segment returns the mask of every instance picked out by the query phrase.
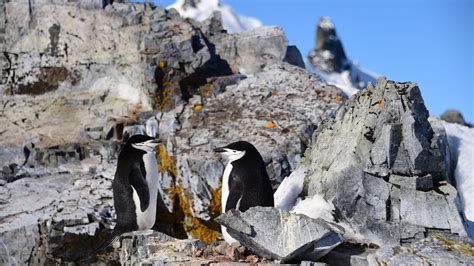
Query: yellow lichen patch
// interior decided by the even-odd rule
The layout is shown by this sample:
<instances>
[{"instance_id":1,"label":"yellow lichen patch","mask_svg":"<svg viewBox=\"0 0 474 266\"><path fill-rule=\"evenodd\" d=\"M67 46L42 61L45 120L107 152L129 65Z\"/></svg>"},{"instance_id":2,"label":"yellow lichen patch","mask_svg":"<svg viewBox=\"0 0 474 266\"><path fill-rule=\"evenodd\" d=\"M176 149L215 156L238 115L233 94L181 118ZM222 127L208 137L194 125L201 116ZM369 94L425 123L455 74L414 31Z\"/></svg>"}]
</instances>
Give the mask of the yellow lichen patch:
<instances>
[{"instance_id":1,"label":"yellow lichen patch","mask_svg":"<svg viewBox=\"0 0 474 266\"><path fill-rule=\"evenodd\" d=\"M174 156L169 156L166 146L162 144L159 144L156 149L157 158L158 164L158 168L160 172L168 172L174 179L177 176L176 159Z\"/></svg>"},{"instance_id":2,"label":"yellow lichen patch","mask_svg":"<svg viewBox=\"0 0 474 266\"><path fill-rule=\"evenodd\" d=\"M456 250L463 254L470 256L474 256L474 248L464 243L459 243L453 240L447 238L439 234L434 234L433 237L444 243L444 244L448 246L448 248Z\"/></svg>"},{"instance_id":3,"label":"yellow lichen patch","mask_svg":"<svg viewBox=\"0 0 474 266\"><path fill-rule=\"evenodd\" d=\"M156 104L156 109L163 111L167 109L168 108L172 108L173 106L172 107L173 101L172 103L171 98L172 96L177 94L178 88L174 86L170 85L171 86L165 86L159 93L156 97L157 105Z\"/></svg>"},{"instance_id":4,"label":"yellow lichen patch","mask_svg":"<svg viewBox=\"0 0 474 266\"><path fill-rule=\"evenodd\" d=\"M170 156L165 146L161 144L157 146L158 171L162 172L166 172L172 177L174 186L165 192L173 198L173 213L158 214L162 216L157 220L172 226L174 235L176 237L183 238L183 231L195 238L200 239L208 243L214 242L220 235L218 231L219 225L213 220L205 221L193 216L192 207L193 207L181 182L177 180L177 174L176 159L174 156ZM211 190L213 198L211 200L211 217L214 218L220 214L220 190L215 191Z\"/></svg>"},{"instance_id":5,"label":"yellow lichen patch","mask_svg":"<svg viewBox=\"0 0 474 266\"><path fill-rule=\"evenodd\" d=\"M213 216L215 215L216 217L221 214L221 186L218 187L220 188L213 190L211 190L212 198L210 204L211 212L211 216Z\"/></svg>"},{"instance_id":6,"label":"yellow lichen patch","mask_svg":"<svg viewBox=\"0 0 474 266\"><path fill-rule=\"evenodd\" d=\"M377 104L378 108L380 108L381 110L382 106L382 100L378 100Z\"/></svg>"},{"instance_id":7,"label":"yellow lichen patch","mask_svg":"<svg viewBox=\"0 0 474 266\"><path fill-rule=\"evenodd\" d=\"M266 128L271 129L275 128L276 126L276 124L272 121L271 121L267 123Z\"/></svg>"},{"instance_id":8,"label":"yellow lichen patch","mask_svg":"<svg viewBox=\"0 0 474 266\"><path fill-rule=\"evenodd\" d=\"M335 101L339 103L339 102L343 102L343 97L339 96L336 96Z\"/></svg>"},{"instance_id":9,"label":"yellow lichen patch","mask_svg":"<svg viewBox=\"0 0 474 266\"><path fill-rule=\"evenodd\" d=\"M159 62L159 66L160 68L164 68L167 67L167 61L163 60L160 60Z\"/></svg>"},{"instance_id":10,"label":"yellow lichen patch","mask_svg":"<svg viewBox=\"0 0 474 266\"><path fill-rule=\"evenodd\" d=\"M195 104L194 106L194 110L197 111L201 111L203 109L203 105L201 104Z\"/></svg>"},{"instance_id":11,"label":"yellow lichen patch","mask_svg":"<svg viewBox=\"0 0 474 266\"><path fill-rule=\"evenodd\" d=\"M214 242L221 234L216 229L220 226L213 220L205 221L194 216L192 212L192 207L188 197L185 196L184 189L181 184L177 184L177 191L180 202L181 208L184 213L185 218L183 222L184 229L189 233L192 237L200 239L208 243Z\"/></svg>"}]
</instances>

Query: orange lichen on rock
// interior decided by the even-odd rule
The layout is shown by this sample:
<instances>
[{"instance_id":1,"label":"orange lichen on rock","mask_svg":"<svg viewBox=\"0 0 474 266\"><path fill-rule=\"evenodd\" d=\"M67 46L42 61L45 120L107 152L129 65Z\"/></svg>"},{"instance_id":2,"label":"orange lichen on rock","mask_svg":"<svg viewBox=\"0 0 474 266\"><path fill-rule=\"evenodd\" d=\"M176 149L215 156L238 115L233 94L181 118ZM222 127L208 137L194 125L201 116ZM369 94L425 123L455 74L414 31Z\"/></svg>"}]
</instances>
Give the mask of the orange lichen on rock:
<instances>
[{"instance_id":1,"label":"orange lichen on rock","mask_svg":"<svg viewBox=\"0 0 474 266\"><path fill-rule=\"evenodd\" d=\"M164 68L167 67L167 61L163 60L160 60L159 62L159 66L160 68Z\"/></svg>"},{"instance_id":2,"label":"orange lichen on rock","mask_svg":"<svg viewBox=\"0 0 474 266\"><path fill-rule=\"evenodd\" d=\"M271 95L273 96L277 96L281 94L277 91L272 91Z\"/></svg>"},{"instance_id":3,"label":"orange lichen on rock","mask_svg":"<svg viewBox=\"0 0 474 266\"><path fill-rule=\"evenodd\" d=\"M195 104L194 106L194 110L197 111L201 111L203 109L203 105L201 104Z\"/></svg>"},{"instance_id":4,"label":"orange lichen on rock","mask_svg":"<svg viewBox=\"0 0 474 266\"><path fill-rule=\"evenodd\" d=\"M336 102L340 103L338 102L343 102L344 99L342 98L344 97L338 96L337 95L335 99L336 101Z\"/></svg>"},{"instance_id":5,"label":"orange lichen on rock","mask_svg":"<svg viewBox=\"0 0 474 266\"><path fill-rule=\"evenodd\" d=\"M378 108L380 108L381 109L383 105L382 102L382 100L378 100L377 104Z\"/></svg>"},{"instance_id":6,"label":"orange lichen on rock","mask_svg":"<svg viewBox=\"0 0 474 266\"><path fill-rule=\"evenodd\" d=\"M272 129L276 127L276 124L272 121L271 121L265 126L269 129Z\"/></svg>"},{"instance_id":7,"label":"orange lichen on rock","mask_svg":"<svg viewBox=\"0 0 474 266\"><path fill-rule=\"evenodd\" d=\"M314 91L318 94L322 92L321 89L317 88L315 88Z\"/></svg>"}]
</instances>

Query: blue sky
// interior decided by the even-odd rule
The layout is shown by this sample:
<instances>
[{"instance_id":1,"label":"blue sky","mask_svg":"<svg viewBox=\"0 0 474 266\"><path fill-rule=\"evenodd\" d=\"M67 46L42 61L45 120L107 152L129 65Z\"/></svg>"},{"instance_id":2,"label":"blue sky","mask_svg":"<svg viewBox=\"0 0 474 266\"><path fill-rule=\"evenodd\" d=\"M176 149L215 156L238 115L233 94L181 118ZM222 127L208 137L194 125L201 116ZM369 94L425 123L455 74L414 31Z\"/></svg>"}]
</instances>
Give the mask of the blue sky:
<instances>
[{"instance_id":1,"label":"blue sky","mask_svg":"<svg viewBox=\"0 0 474 266\"><path fill-rule=\"evenodd\" d=\"M350 0L223 0L223 2L230 5L240 14L258 18L266 25L277 25L283 28L291 44L297 45L304 57L306 56L314 44L315 34L315 25L321 16L330 16L335 24L337 32L343 43L347 55L367 69L397 81L413 81L419 84L428 109L435 115L439 115L448 108L455 108L461 111L467 121L474 122L474 83L473 79L474 49L474 0L403 0L399 1L383 0L364 0L360 1ZM164 1L156 0L155 4L167 6L175 1Z\"/></svg>"}]
</instances>

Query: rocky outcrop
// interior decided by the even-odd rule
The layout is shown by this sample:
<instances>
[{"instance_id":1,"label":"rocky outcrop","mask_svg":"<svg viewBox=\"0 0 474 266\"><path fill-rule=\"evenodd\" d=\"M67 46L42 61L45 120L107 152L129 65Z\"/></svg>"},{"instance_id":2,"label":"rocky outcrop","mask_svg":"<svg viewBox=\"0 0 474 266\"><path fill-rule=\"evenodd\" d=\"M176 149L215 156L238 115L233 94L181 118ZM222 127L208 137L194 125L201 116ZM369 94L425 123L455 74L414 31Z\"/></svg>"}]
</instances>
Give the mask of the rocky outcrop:
<instances>
[{"instance_id":1,"label":"rocky outcrop","mask_svg":"<svg viewBox=\"0 0 474 266\"><path fill-rule=\"evenodd\" d=\"M305 161L311 169L305 178L303 191L306 196L317 194L323 195L326 200L331 201L342 218L368 241L381 245L395 245L424 237L431 229L466 235L455 204L456 189L446 182L449 173L444 152L446 143L445 135L437 134L428 120L428 112L425 107L418 87L413 83L398 83L381 79L375 87L371 86L352 97L340 108L334 118L323 122L317 129L313 136L313 145L306 155L311 160Z\"/></svg>"},{"instance_id":2,"label":"rocky outcrop","mask_svg":"<svg viewBox=\"0 0 474 266\"><path fill-rule=\"evenodd\" d=\"M329 17L322 17L319 22L317 26L316 33L316 39L315 41L316 45L313 51L312 50L308 57L312 65L313 65L324 72L328 73L333 72L341 72L346 69L347 59L346 55L343 48L342 43L338 37L336 33L335 27L333 23Z\"/></svg>"},{"instance_id":3,"label":"rocky outcrop","mask_svg":"<svg viewBox=\"0 0 474 266\"><path fill-rule=\"evenodd\" d=\"M270 259L278 260L284 263L298 263L302 261L317 261L339 245L343 240L342 235L345 230L341 227L327 222L321 219L312 219L306 216L291 214L283 210L276 209L271 207L254 207L243 213L236 210L231 210L217 218L218 222L225 226L230 234L242 244L260 256Z\"/></svg>"},{"instance_id":4,"label":"rocky outcrop","mask_svg":"<svg viewBox=\"0 0 474 266\"><path fill-rule=\"evenodd\" d=\"M256 146L264 158L271 179L275 186L295 168L305 149L311 142L310 138L315 125L330 113L332 109L340 104L341 92L337 89L320 82L315 76L300 68L284 63L266 66L262 71L234 85L226 87L224 92L220 92L212 83L201 89L209 91L208 97L192 97L189 104L178 107L172 112L160 113L149 119L158 121L158 135L163 143L158 153L159 161L163 162L160 167L161 193L166 209L158 212L173 213L184 212L183 226L193 237L204 237L211 242L219 234L205 228L217 229L217 225L211 219L220 214L220 198L221 176L225 165L220 157L212 152L213 148L239 140L247 140Z\"/></svg>"}]
</instances>

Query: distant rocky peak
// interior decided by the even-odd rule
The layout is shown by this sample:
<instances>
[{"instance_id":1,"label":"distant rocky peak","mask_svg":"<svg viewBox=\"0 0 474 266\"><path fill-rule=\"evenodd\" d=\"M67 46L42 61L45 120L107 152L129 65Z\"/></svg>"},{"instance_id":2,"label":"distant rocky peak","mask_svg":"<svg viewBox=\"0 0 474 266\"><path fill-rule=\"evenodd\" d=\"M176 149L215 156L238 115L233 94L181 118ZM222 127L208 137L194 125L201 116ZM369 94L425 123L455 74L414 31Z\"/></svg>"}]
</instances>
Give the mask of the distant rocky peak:
<instances>
[{"instance_id":1,"label":"distant rocky peak","mask_svg":"<svg viewBox=\"0 0 474 266\"><path fill-rule=\"evenodd\" d=\"M349 96L354 94L361 89L366 87L369 81L375 84L378 75L366 70L359 65L355 63L347 57L341 41L337 35L335 25L329 17L325 16L320 19L316 29L316 33L315 48L309 54L307 68L319 75L330 84L339 87Z\"/></svg>"},{"instance_id":2,"label":"distant rocky peak","mask_svg":"<svg viewBox=\"0 0 474 266\"><path fill-rule=\"evenodd\" d=\"M316 48L310 53L309 58L310 62L316 67L323 71L328 73L333 72L342 72L344 67L345 62L347 58L344 51L342 44L337 35L334 24L329 17L324 16L320 20L317 26L316 33Z\"/></svg>"}]
</instances>

